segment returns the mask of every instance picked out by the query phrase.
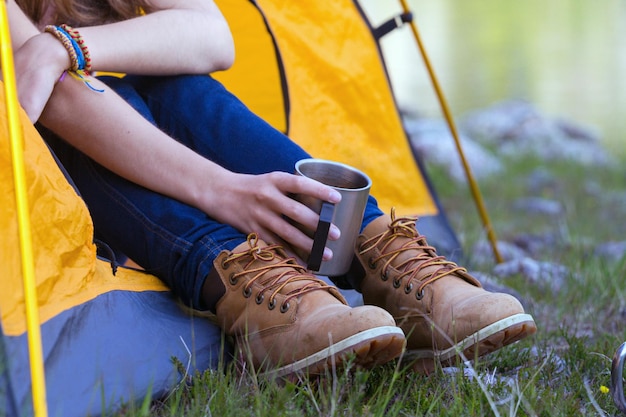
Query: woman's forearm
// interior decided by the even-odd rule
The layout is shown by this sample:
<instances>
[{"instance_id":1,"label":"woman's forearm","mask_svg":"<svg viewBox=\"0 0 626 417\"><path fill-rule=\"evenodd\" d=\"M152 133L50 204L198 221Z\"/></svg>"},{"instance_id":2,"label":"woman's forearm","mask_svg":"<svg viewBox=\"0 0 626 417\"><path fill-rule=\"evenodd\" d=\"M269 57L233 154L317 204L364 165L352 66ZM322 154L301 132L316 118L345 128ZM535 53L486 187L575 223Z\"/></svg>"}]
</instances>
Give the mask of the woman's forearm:
<instances>
[{"instance_id":1,"label":"woman's forearm","mask_svg":"<svg viewBox=\"0 0 626 417\"><path fill-rule=\"evenodd\" d=\"M202 0L172 1L160 0L153 3L159 10L146 15L125 21L101 26L78 28L90 51L94 70L150 75L167 75L189 73L197 74L226 69L231 66L234 58L234 45L228 25L216 5L211 1Z\"/></svg>"},{"instance_id":2,"label":"woman's forearm","mask_svg":"<svg viewBox=\"0 0 626 417\"><path fill-rule=\"evenodd\" d=\"M225 182L230 173L169 137L146 120L114 92L97 80L93 80L94 87L106 89L104 93L100 94L91 91L82 83L68 77L57 85L40 119L41 123L100 164L119 175L131 181L194 206L199 206L201 194L204 199L212 192L211 183L217 184Z\"/></svg>"},{"instance_id":3,"label":"woman's forearm","mask_svg":"<svg viewBox=\"0 0 626 417\"><path fill-rule=\"evenodd\" d=\"M15 0L7 0L7 11L10 25L9 26L13 50L18 50L29 38L38 34L39 32L37 29L16 3Z\"/></svg>"}]
</instances>

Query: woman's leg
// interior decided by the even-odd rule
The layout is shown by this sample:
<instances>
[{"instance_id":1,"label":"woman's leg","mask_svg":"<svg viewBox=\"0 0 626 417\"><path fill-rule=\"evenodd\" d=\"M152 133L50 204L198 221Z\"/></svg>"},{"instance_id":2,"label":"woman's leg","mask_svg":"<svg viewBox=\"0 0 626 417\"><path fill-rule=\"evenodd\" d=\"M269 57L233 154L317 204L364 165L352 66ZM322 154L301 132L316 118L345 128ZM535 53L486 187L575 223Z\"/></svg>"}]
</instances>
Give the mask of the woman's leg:
<instances>
[{"instance_id":1,"label":"woman's leg","mask_svg":"<svg viewBox=\"0 0 626 417\"><path fill-rule=\"evenodd\" d=\"M309 375L324 372L328 363L341 364L347 357L355 365L369 367L392 360L401 354L405 341L404 335L387 311L371 306L349 307L336 289L319 280L285 253L279 245L267 245L252 234L246 239L233 228L214 221L201 211L136 185L113 174L61 141L50 138L50 143L75 181L93 216L95 225L113 246L120 249L147 269L159 276L187 302L196 307L213 309L218 324L226 334L236 338L241 357L246 357L257 371L269 371L278 376L304 371ZM129 84L119 82L116 90L140 112L163 128L159 120L163 115L154 115ZM215 138L226 140L226 124L219 123L220 127L202 137L186 136L199 140L200 147L208 149ZM227 107L228 102L214 110L219 113ZM228 119L228 113L222 116L215 114L212 118ZM209 285L214 289L209 297L205 290ZM175 138L181 135L169 130ZM181 132L186 127L180 123Z\"/></svg>"},{"instance_id":2,"label":"woman's leg","mask_svg":"<svg viewBox=\"0 0 626 417\"><path fill-rule=\"evenodd\" d=\"M487 293L465 270L437 255L435 251L417 231L414 219L383 215L377 207L374 198L370 198L358 246L358 258L363 267L352 283L360 281L366 303L375 304L393 313L411 337L407 347L419 355L430 355L430 364L434 358L445 362L460 349L469 354L475 352L481 355L533 333L536 329L532 317L526 314L518 301L508 295ZM208 158L233 171L256 174L277 170L293 172L296 161L309 156L304 150L256 116L212 78L205 76L183 77L145 77L129 79L147 104L159 127ZM469 346L451 346L449 341L466 340L466 336L473 341ZM221 270L221 276L225 286L229 289L237 284L228 282L226 270ZM443 337L432 333L433 322L438 331L445 328ZM326 327L317 324L303 328L313 327L324 334ZM428 317L433 321L428 323L423 317ZM322 303L322 310L329 307ZM339 324L338 329L346 329Z\"/></svg>"},{"instance_id":3,"label":"woman's leg","mask_svg":"<svg viewBox=\"0 0 626 417\"><path fill-rule=\"evenodd\" d=\"M166 240L175 242L182 236L200 241L203 245L182 261L207 267L209 259L214 266L211 270L187 279L196 283L205 280L204 291L209 285L213 290L210 296L203 292L204 299L211 299L218 303L207 303L208 307L215 306L216 319L226 334L240 338L239 346L257 369L279 367L274 371L279 375L305 369L311 373L322 371L332 355L340 362L344 353L350 353L357 365L370 366L398 357L404 345L404 335L387 312L372 306L349 308L335 288L320 281L284 253L278 245L267 245L251 235L248 240L216 256L215 248L240 241L237 233L228 241L226 231L233 229L214 222L203 213L171 200L143 197L122 205L121 209L136 209L147 217L166 224L185 222L189 224L171 226L177 233ZM251 113L237 100L209 77L140 78L131 77L123 80L107 80L111 85L143 113L145 105L157 126L190 148L232 171L255 174L279 170L293 172L296 161L309 156L301 148ZM138 195L138 191L116 178L110 199L119 198L116 193ZM170 231L155 225L135 221L137 228L156 227L157 233ZM181 253L173 248L167 248L165 255ZM117 227L116 231L123 239L124 231ZM141 98L136 100L134 89L141 93ZM167 264L176 260L164 258ZM183 234L188 227L194 231Z\"/></svg>"},{"instance_id":4,"label":"woman's leg","mask_svg":"<svg viewBox=\"0 0 626 417\"><path fill-rule=\"evenodd\" d=\"M245 240L244 236L233 228L215 221L199 210L136 185L110 172L70 146L48 134L49 142L74 179L90 210L99 236L109 245L120 251L163 280L188 303L201 309L200 290L215 258L222 249L232 249ZM103 79L147 119L190 148L233 171L254 174L278 170L292 172L296 161L310 157L302 148L252 113L220 84L208 76L157 77L138 77L128 76L122 79L107 76ZM382 214L371 197L366 210L364 226Z\"/></svg>"},{"instance_id":5,"label":"woman's leg","mask_svg":"<svg viewBox=\"0 0 626 417\"><path fill-rule=\"evenodd\" d=\"M124 253L148 271L162 279L184 302L197 308L205 308L200 296L203 283L212 267L213 260L224 249L230 250L246 240L246 236L233 228L215 221L200 210L137 185L110 172L50 132L42 128L42 134L74 181L92 216L97 236L113 248ZM141 98L133 91L132 86L120 84L117 89L120 94L150 121L155 122Z\"/></svg>"},{"instance_id":6,"label":"woman's leg","mask_svg":"<svg viewBox=\"0 0 626 417\"><path fill-rule=\"evenodd\" d=\"M242 102L229 92L218 82L209 76L187 76L165 77L128 76L123 79L104 79L114 88L121 83L130 83L142 97L156 121L158 126L170 135L209 159L234 172L258 174L274 171L294 172L295 164L298 160L311 157L304 149L249 110ZM382 214L378 207L374 198L370 197L364 216L363 227Z\"/></svg>"}]
</instances>

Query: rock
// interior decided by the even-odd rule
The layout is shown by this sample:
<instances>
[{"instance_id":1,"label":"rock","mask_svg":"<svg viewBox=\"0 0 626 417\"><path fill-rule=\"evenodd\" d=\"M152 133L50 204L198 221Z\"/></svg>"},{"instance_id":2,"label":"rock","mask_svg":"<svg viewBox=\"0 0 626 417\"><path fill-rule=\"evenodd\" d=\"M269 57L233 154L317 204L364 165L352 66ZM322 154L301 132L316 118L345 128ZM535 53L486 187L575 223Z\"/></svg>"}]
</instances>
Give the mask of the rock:
<instances>
[{"instance_id":1,"label":"rock","mask_svg":"<svg viewBox=\"0 0 626 417\"><path fill-rule=\"evenodd\" d=\"M478 265L492 264L495 263L493 249L491 243L485 239L480 239L473 247L471 261ZM497 241L497 246L499 254L503 261L509 261L522 258L527 257L528 253L522 248L512 243L504 241Z\"/></svg>"},{"instance_id":2,"label":"rock","mask_svg":"<svg viewBox=\"0 0 626 417\"><path fill-rule=\"evenodd\" d=\"M618 242L609 242L601 244L596 247L594 251L594 255L610 262L618 262L624 259L626 255L626 241L620 241Z\"/></svg>"},{"instance_id":3,"label":"rock","mask_svg":"<svg viewBox=\"0 0 626 417\"><path fill-rule=\"evenodd\" d=\"M524 197L516 200L513 205L514 209L521 211L529 215L536 215L538 214L552 216L560 216L564 214L565 208L561 202L549 199L536 197Z\"/></svg>"},{"instance_id":4,"label":"rock","mask_svg":"<svg viewBox=\"0 0 626 417\"><path fill-rule=\"evenodd\" d=\"M479 109L471 112L464 116L460 124L461 128L471 136L481 143L499 146L508 141L515 141L519 134L525 124L541 119L541 116L537 110L527 102L522 100L509 100L498 103L485 109Z\"/></svg>"},{"instance_id":5,"label":"rock","mask_svg":"<svg viewBox=\"0 0 626 417\"><path fill-rule=\"evenodd\" d=\"M543 289L546 289L556 293L564 286L567 279L571 274L568 268L562 265L548 262L542 262L536 261L530 258L523 258L499 264L494 267L493 272L497 277L505 278L517 275L521 275L531 284Z\"/></svg>"},{"instance_id":6,"label":"rock","mask_svg":"<svg viewBox=\"0 0 626 417\"><path fill-rule=\"evenodd\" d=\"M465 116L461 125L466 134L483 144L487 144L496 148L498 154L513 157L521 155L534 155L545 161L565 160L572 161L588 166L609 164L615 162L601 145L598 134L592 128L561 119L554 119L544 116L528 102L521 100L511 100L495 104L488 108L472 112Z\"/></svg>"},{"instance_id":7,"label":"rock","mask_svg":"<svg viewBox=\"0 0 626 417\"><path fill-rule=\"evenodd\" d=\"M527 178L525 180L527 191L532 195L540 195L549 191L553 194L560 194L561 185L561 181L558 180L554 174L549 171L544 167L538 167L528 174Z\"/></svg>"},{"instance_id":8,"label":"rock","mask_svg":"<svg viewBox=\"0 0 626 417\"><path fill-rule=\"evenodd\" d=\"M405 128L410 137L411 145L415 152L423 157L426 161L446 168L451 178L458 182L466 182L466 174L455 142L446 124L439 120L419 119L405 121ZM459 133L459 137L465 158L475 178L480 179L499 173L504 169L500 160L479 144L466 135Z\"/></svg>"},{"instance_id":9,"label":"rock","mask_svg":"<svg viewBox=\"0 0 626 417\"><path fill-rule=\"evenodd\" d=\"M542 114L528 102L521 100L510 100L494 104L490 107L471 112L463 117L457 128L464 155L474 177L478 180L501 173L504 169L501 157L516 158L523 156L534 156L543 161L571 161L588 166L614 164L614 160L601 145L598 134L594 129L568 120L551 118ZM404 125L414 151L426 161L446 168L451 178L459 182L466 182L466 174L455 142L444 119L409 118L405 116Z\"/></svg>"},{"instance_id":10,"label":"rock","mask_svg":"<svg viewBox=\"0 0 626 417\"><path fill-rule=\"evenodd\" d=\"M546 231L538 234L524 233L518 234L512 238L513 244L523 250L531 257L537 257L546 252L552 252L554 248L561 247L564 245L569 245L569 239L561 233L561 229L557 229L557 232Z\"/></svg>"}]
</instances>

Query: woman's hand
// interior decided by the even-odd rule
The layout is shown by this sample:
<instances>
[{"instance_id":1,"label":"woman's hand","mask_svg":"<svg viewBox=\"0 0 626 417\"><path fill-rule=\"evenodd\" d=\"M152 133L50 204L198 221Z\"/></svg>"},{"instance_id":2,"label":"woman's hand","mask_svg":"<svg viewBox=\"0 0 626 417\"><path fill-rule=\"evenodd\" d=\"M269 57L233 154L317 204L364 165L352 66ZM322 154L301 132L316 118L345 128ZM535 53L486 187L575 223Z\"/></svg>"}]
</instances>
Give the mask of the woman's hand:
<instances>
[{"instance_id":1,"label":"woman's hand","mask_svg":"<svg viewBox=\"0 0 626 417\"><path fill-rule=\"evenodd\" d=\"M312 249L313 240L286 219L285 216L302 226L312 234L317 226L320 216L306 206L290 197L290 194L306 195L336 204L341 200L341 194L330 187L308 178L283 172L273 172L268 174L250 175L227 173L225 178L220 179L217 193L207 196L207 201L201 206L210 216L223 223L230 224L244 233L257 232L264 241L277 243L283 241L300 251L308 254ZM335 225L331 225L328 239L335 240L339 238L340 231ZM323 259L328 260L332 257L332 252L326 247Z\"/></svg>"},{"instance_id":2,"label":"woman's hand","mask_svg":"<svg viewBox=\"0 0 626 417\"><path fill-rule=\"evenodd\" d=\"M14 59L18 93L20 104L24 108L30 119L34 123L38 120L51 95L56 83L70 64L69 56L62 43L49 33L41 33L30 38L15 52Z\"/></svg>"}]
</instances>

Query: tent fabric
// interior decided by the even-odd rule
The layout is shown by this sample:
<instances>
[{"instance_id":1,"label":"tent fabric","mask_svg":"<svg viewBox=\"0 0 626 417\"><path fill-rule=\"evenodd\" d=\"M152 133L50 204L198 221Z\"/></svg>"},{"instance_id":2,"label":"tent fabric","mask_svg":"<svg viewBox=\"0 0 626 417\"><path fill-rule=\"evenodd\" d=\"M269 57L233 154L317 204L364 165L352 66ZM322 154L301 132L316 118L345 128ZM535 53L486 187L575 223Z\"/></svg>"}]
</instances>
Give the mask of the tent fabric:
<instances>
[{"instance_id":1,"label":"tent fabric","mask_svg":"<svg viewBox=\"0 0 626 417\"><path fill-rule=\"evenodd\" d=\"M141 402L147 396L162 398L180 383L197 371L217 369L222 356L228 357L227 346L221 346L221 331L204 319L193 320L178 307L168 292L156 291L139 292L122 290L106 292L91 300L64 311L42 325L42 333L48 409L50 416L74 417L103 415L131 402ZM32 416L32 403L26 334L11 337L4 334L3 339L8 360L6 372L10 384L3 394L0 378L0 408L5 402L9 410L14 409L20 411L6 412L8 416ZM179 371L171 358L175 358L187 368L185 374Z\"/></svg>"},{"instance_id":2,"label":"tent fabric","mask_svg":"<svg viewBox=\"0 0 626 417\"><path fill-rule=\"evenodd\" d=\"M214 76L255 112L283 131L317 157L348 163L366 172L373 179L372 192L385 212L393 205L399 214L436 215L439 210L425 181L414 160L389 84L376 41L366 20L355 2L348 0L325 2L302 2L282 0L217 0L218 5L228 21L234 36L236 55L234 67Z\"/></svg>"},{"instance_id":3,"label":"tent fabric","mask_svg":"<svg viewBox=\"0 0 626 417\"><path fill-rule=\"evenodd\" d=\"M43 349L49 416L73 416L96 415L125 402L140 401L147 395L162 396L175 386L182 378L171 358L176 358L183 364L189 363L189 372L215 368L228 347L222 345L222 336L219 328L205 319L194 317L183 311L164 284L155 277L139 271L119 267L115 275L108 261L97 258L93 238L93 225L86 207L59 168L47 147L23 112L21 118L24 134L24 161L27 182ZM0 343L0 416L32 416L32 402L24 301L11 159L3 91L0 93L0 229L0 261L3 265L0 298L0 325L2 332Z\"/></svg>"},{"instance_id":4,"label":"tent fabric","mask_svg":"<svg viewBox=\"0 0 626 417\"><path fill-rule=\"evenodd\" d=\"M213 73L213 77L221 82L254 112L295 141L316 157L339 161L356 167L367 173L373 183L371 190L384 212L394 207L399 215L419 215L419 229L440 252L456 261L462 256L460 245L450 225L419 157L411 147L391 89L379 43L382 32L372 28L357 0L337 0L330 2L304 2L280 0L216 0L228 22L235 42L236 57L234 65L226 71ZM409 21L409 15L402 15L401 22ZM122 75L104 72L100 75Z\"/></svg>"},{"instance_id":5,"label":"tent fabric","mask_svg":"<svg viewBox=\"0 0 626 417\"><path fill-rule=\"evenodd\" d=\"M357 0L338 0L330 2L303 2L283 0L216 0L230 26L235 43L236 57L233 67L226 71L212 74L253 111L289 136L316 157L335 160L357 167L369 175L373 183L371 190L384 212L394 207L399 215L415 215L419 217L418 228L441 253L457 261L462 255L456 235L451 228L419 157L412 149L393 95L381 51L373 30Z\"/></svg>"},{"instance_id":6,"label":"tent fabric","mask_svg":"<svg viewBox=\"0 0 626 417\"><path fill-rule=\"evenodd\" d=\"M171 358L189 365L189 372L215 367L229 347L223 345L219 329L208 321L191 316L181 310L165 285L153 276L128 268L118 268L115 275L107 261L97 257L93 237L93 225L85 204L72 187L26 115L22 114L29 202L46 378L48 409L51 416L99 415L126 402L164 395L183 379ZM385 211L394 205L399 214L420 215L419 228L447 256L459 246L416 155L411 150L394 101L376 40L357 2L342 0L330 2L300 2L281 0L217 0L233 31L238 55L234 68L216 76L253 110L319 158L334 159L360 168L373 179L372 191ZM0 258L4 288L0 292L0 416L32 416L28 352L15 200L3 93L0 89ZM344 292L354 305L363 301L354 291Z\"/></svg>"},{"instance_id":7,"label":"tent fabric","mask_svg":"<svg viewBox=\"0 0 626 417\"><path fill-rule=\"evenodd\" d=\"M26 171L34 253L49 415L67 417L105 414L125 403L143 400L148 395L160 399L185 378L173 363L172 357L187 367L187 374L217 368L220 362L231 357L231 347L226 344L219 328L206 319L191 316L181 309L166 286L155 277L141 271L117 266L115 274L109 261L97 258L92 240L93 225L85 205L60 170L49 150L26 116L22 114L24 137L24 163ZM0 294L0 417L33 415L26 321L18 241L15 201L3 92L0 87L0 221L3 232L0 236L0 259L4 266L2 274L3 289ZM355 291L341 291L353 305L362 303L362 297Z\"/></svg>"},{"instance_id":8,"label":"tent fabric","mask_svg":"<svg viewBox=\"0 0 626 417\"><path fill-rule=\"evenodd\" d=\"M13 394L10 390L11 386L10 382L8 366L8 358L6 352L4 337L0 337L0 416L4 417L7 416L14 416L18 415L16 406L14 402L15 398ZM0 332L2 332L2 324L0 321Z\"/></svg>"},{"instance_id":9,"label":"tent fabric","mask_svg":"<svg viewBox=\"0 0 626 417\"><path fill-rule=\"evenodd\" d=\"M67 308L83 303L104 292L115 289L168 291L164 284L154 277L129 270L121 272L122 277L114 277L106 263L96 261L96 248L93 242L93 225L86 206L66 179L43 141L23 112L22 121L24 133L24 160L28 190L30 218L41 320L45 322ZM0 262L7 277L21 277L21 259L18 250L18 228L12 167L8 134L2 134L3 145L0 152L0 228L3 232L0 242ZM21 279L8 279L3 284L3 290L0 294L0 310L4 332L13 335L23 333L26 329ZM5 112L0 117L0 132L8 132ZM0 98L4 104L4 93Z\"/></svg>"}]
</instances>

